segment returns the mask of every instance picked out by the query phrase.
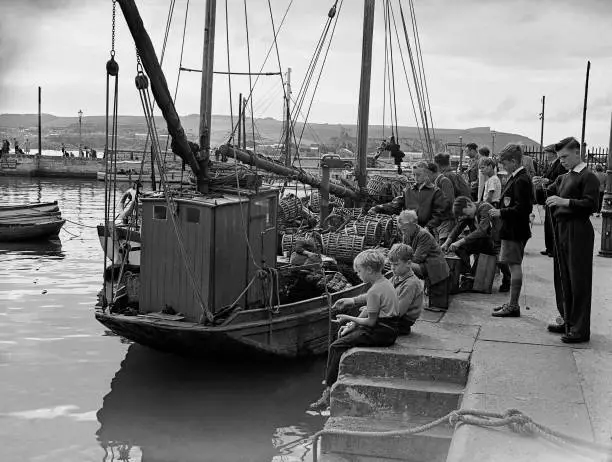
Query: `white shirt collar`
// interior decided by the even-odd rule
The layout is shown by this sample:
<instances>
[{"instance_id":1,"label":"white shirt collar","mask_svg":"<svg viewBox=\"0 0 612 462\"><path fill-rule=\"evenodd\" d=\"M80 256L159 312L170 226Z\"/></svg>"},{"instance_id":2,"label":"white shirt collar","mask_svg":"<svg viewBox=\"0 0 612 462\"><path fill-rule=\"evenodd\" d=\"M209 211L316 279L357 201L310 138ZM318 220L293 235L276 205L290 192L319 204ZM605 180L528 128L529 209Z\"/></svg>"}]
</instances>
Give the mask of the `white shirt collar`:
<instances>
[{"instance_id":1,"label":"white shirt collar","mask_svg":"<svg viewBox=\"0 0 612 462\"><path fill-rule=\"evenodd\" d=\"M581 162L573 168L572 171L578 173L582 172L587 166L587 164L583 162Z\"/></svg>"},{"instance_id":2,"label":"white shirt collar","mask_svg":"<svg viewBox=\"0 0 612 462\"><path fill-rule=\"evenodd\" d=\"M513 176L513 177L517 175L521 170L525 170L524 166L522 166L520 167L513 172L511 176Z\"/></svg>"}]
</instances>

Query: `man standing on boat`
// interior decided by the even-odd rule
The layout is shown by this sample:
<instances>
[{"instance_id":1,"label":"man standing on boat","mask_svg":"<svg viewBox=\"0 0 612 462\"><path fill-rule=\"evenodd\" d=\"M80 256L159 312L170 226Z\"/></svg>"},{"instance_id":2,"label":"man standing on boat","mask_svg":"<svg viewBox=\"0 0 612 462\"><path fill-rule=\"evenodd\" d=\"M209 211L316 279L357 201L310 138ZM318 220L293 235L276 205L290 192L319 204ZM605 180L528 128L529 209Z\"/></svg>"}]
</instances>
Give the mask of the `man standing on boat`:
<instances>
[{"instance_id":1,"label":"man standing on boat","mask_svg":"<svg viewBox=\"0 0 612 462\"><path fill-rule=\"evenodd\" d=\"M122 211L117 219L121 218L122 224L128 224L130 218L133 214L136 209L137 205L138 199L142 185L140 181L136 181L133 185L133 187L127 190L122 196L120 200L120 204L122 208Z\"/></svg>"}]
</instances>

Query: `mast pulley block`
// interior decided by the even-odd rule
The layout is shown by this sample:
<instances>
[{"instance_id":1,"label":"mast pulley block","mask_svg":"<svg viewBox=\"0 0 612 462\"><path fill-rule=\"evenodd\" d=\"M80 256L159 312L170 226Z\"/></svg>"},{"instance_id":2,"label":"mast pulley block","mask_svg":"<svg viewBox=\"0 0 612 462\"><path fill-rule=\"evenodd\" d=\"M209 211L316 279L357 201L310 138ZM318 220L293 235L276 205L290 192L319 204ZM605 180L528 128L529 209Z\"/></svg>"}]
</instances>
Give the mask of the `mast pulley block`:
<instances>
[{"instance_id":1,"label":"mast pulley block","mask_svg":"<svg viewBox=\"0 0 612 462\"><path fill-rule=\"evenodd\" d=\"M149 85L149 81L147 77L144 73L140 72L136 75L135 80L135 84L138 90L144 90L148 89Z\"/></svg>"},{"instance_id":2,"label":"mast pulley block","mask_svg":"<svg viewBox=\"0 0 612 462\"><path fill-rule=\"evenodd\" d=\"M115 61L114 56L111 56L111 59L107 61L106 66L106 70L108 75L115 77L118 75L119 70L119 66L117 62Z\"/></svg>"}]
</instances>

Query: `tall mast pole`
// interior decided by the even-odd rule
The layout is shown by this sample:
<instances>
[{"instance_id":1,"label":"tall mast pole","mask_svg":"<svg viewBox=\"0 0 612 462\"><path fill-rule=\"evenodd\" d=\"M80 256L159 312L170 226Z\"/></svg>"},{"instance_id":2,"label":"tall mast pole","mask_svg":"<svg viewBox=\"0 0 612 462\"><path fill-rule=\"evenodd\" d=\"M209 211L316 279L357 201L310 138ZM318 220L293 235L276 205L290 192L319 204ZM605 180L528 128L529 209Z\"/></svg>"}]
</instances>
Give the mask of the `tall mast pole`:
<instances>
[{"instance_id":1,"label":"tall mast pole","mask_svg":"<svg viewBox=\"0 0 612 462\"><path fill-rule=\"evenodd\" d=\"M41 88L39 85L38 90L38 155L41 156L42 154L42 140L41 119Z\"/></svg>"},{"instance_id":2,"label":"tall mast pole","mask_svg":"<svg viewBox=\"0 0 612 462\"><path fill-rule=\"evenodd\" d=\"M544 132L545 114L545 96L546 95L542 96L542 110L540 114L541 124L540 145L540 161L543 161L543 136Z\"/></svg>"},{"instance_id":3,"label":"tall mast pole","mask_svg":"<svg viewBox=\"0 0 612 462\"><path fill-rule=\"evenodd\" d=\"M206 12L204 38L203 63L202 68L201 96L200 115L199 138L201 151L204 158L208 159L210 155L210 144L211 124L212 102L213 73L214 53L216 13L216 0L207 0L206 5Z\"/></svg>"},{"instance_id":4,"label":"tall mast pole","mask_svg":"<svg viewBox=\"0 0 612 462\"><path fill-rule=\"evenodd\" d=\"M585 134L586 118L587 108L588 90L590 70L591 64L589 60L587 63L587 68L586 77L584 98L583 111L582 129L581 136L581 155L584 160L585 158L586 151L585 146Z\"/></svg>"},{"instance_id":5,"label":"tall mast pole","mask_svg":"<svg viewBox=\"0 0 612 462\"><path fill-rule=\"evenodd\" d=\"M372 57L373 32L375 5L375 0L364 0L364 18L362 50L361 78L360 82L357 135L357 154L358 158L356 176L359 188L362 193L366 187L367 171L367 156L368 134L370 92Z\"/></svg>"},{"instance_id":6,"label":"tall mast pole","mask_svg":"<svg viewBox=\"0 0 612 462\"><path fill-rule=\"evenodd\" d=\"M291 68L288 68L287 73L286 86L285 105L286 113L285 142L285 164L287 167L291 166L291 114L290 110L291 90Z\"/></svg>"}]
</instances>

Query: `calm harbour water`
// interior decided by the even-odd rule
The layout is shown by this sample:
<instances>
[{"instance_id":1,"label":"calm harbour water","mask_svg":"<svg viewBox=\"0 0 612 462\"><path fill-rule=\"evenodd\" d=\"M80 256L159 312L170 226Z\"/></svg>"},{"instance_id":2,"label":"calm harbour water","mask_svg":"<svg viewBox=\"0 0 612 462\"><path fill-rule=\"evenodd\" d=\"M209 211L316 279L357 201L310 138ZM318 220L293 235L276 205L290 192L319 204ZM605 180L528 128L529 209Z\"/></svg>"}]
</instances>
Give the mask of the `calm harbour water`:
<instances>
[{"instance_id":1,"label":"calm harbour water","mask_svg":"<svg viewBox=\"0 0 612 462\"><path fill-rule=\"evenodd\" d=\"M102 254L95 227L103 218L103 184L94 181L50 180L0 177L0 195L3 204L58 200L64 218L69 220L60 234L61 244L0 244L0 461L72 462L97 461L162 462L308 461L312 459L309 437L323 426L323 418L305 413L308 403L318 397L324 365L322 360L279 365L246 363L242 364L183 359L155 352L112 335L94 319L94 307L101 284Z\"/></svg>"}]
</instances>

